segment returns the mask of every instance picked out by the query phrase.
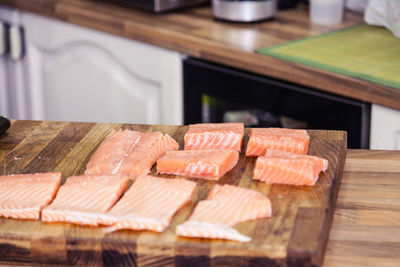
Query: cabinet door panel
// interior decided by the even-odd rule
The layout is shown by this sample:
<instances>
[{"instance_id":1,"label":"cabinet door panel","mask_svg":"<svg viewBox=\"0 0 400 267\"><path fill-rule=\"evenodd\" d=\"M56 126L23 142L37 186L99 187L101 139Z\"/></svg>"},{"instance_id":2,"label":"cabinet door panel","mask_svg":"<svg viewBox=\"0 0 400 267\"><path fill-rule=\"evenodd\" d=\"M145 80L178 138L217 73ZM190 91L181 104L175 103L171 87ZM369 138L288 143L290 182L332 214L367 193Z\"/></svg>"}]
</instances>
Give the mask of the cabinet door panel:
<instances>
[{"instance_id":1,"label":"cabinet door panel","mask_svg":"<svg viewBox=\"0 0 400 267\"><path fill-rule=\"evenodd\" d=\"M29 46L29 52L36 65L31 67L33 77L41 77L32 81L33 92L38 92L39 98L34 101L37 105L35 117L50 120L90 121L111 122L160 123L159 109L160 103L160 87L157 82L139 76L131 72L116 58L94 44L75 42L53 50L40 48L34 45Z\"/></svg>"},{"instance_id":2,"label":"cabinet door panel","mask_svg":"<svg viewBox=\"0 0 400 267\"><path fill-rule=\"evenodd\" d=\"M181 79L180 54L113 35L27 13L23 13L22 18L26 33L27 65L28 63L33 119L84 121L166 124L180 124L183 117L180 103L182 96Z\"/></svg>"}]
</instances>

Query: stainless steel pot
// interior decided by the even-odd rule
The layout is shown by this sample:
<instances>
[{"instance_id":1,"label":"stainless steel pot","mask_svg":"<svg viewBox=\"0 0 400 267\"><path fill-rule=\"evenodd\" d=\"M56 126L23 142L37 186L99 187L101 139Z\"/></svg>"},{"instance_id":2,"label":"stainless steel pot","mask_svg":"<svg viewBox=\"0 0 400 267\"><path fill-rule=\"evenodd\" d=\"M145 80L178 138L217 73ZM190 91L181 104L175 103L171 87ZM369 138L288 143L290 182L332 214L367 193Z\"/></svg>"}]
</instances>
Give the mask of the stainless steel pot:
<instances>
[{"instance_id":1,"label":"stainless steel pot","mask_svg":"<svg viewBox=\"0 0 400 267\"><path fill-rule=\"evenodd\" d=\"M242 22L250 22L259 21L272 18L276 16L277 10L277 0L212 0L212 4L213 12L215 18L224 20Z\"/></svg>"}]
</instances>

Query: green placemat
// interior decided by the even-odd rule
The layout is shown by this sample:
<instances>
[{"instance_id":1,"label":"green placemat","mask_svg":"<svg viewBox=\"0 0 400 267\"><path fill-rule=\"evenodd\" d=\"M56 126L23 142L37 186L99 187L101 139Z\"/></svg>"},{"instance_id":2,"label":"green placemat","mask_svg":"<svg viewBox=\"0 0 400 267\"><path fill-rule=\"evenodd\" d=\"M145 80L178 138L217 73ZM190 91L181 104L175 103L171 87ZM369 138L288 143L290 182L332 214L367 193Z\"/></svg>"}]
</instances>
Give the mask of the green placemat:
<instances>
[{"instance_id":1,"label":"green placemat","mask_svg":"<svg viewBox=\"0 0 400 267\"><path fill-rule=\"evenodd\" d=\"M395 37L386 28L371 26L363 24L321 35L302 39L276 46L264 48L256 51L257 52L282 59L296 62L331 71L389 86L400 89L400 39Z\"/></svg>"}]
</instances>

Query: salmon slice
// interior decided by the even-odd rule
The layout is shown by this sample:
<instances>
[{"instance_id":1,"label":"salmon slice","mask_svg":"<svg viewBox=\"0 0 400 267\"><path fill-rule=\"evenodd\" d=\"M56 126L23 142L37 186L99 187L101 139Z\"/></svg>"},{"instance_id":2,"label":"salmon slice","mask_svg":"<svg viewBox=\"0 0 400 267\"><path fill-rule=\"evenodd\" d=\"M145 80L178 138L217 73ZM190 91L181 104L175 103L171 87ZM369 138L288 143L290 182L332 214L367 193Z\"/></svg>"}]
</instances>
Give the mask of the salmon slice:
<instances>
[{"instance_id":1,"label":"salmon slice","mask_svg":"<svg viewBox=\"0 0 400 267\"><path fill-rule=\"evenodd\" d=\"M69 178L61 187L53 203L42 211L42 220L46 222L67 222L77 224L95 226L104 221L105 213L114 205L121 195L126 189L129 179L127 176L74 176Z\"/></svg>"},{"instance_id":2,"label":"salmon slice","mask_svg":"<svg viewBox=\"0 0 400 267\"><path fill-rule=\"evenodd\" d=\"M207 199L199 202L190 218L185 222L177 227L176 231L177 235L189 237L208 238L224 239L235 240L241 242L248 242L252 239L240 233L232 227L237 224L243 222L271 216L271 202L267 197L258 192L251 190L230 185L215 185L209 194Z\"/></svg>"},{"instance_id":3,"label":"salmon slice","mask_svg":"<svg viewBox=\"0 0 400 267\"><path fill-rule=\"evenodd\" d=\"M157 172L163 174L172 174L193 177L217 180L230 170L237 164L239 157L239 152L235 150L182 150L180 151L168 151L165 156L164 156L157 161Z\"/></svg>"},{"instance_id":4,"label":"salmon slice","mask_svg":"<svg viewBox=\"0 0 400 267\"><path fill-rule=\"evenodd\" d=\"M189 125L189 129L185 135L184 139L185 143L185 150L200 150L215 149L236 150L240 152L241 150L244 133L244 123L205 123L203 124L195 124Z\"/></svg>"},{"instance_id":5,"label":"salmon slice","mask_svg":"<svg viewBox=\"0 0 400 267\"><path fill-rule=\"evenodd\" d=\"M309 140L310 138L306 130L299 130L280 128L253 128L250 132L250 137L247 145L246 156L264 156L269 149L276 150L280 150L294 153L299 154L307 154L309 146Z\"/></svg>"},{"instance_id":6,"label":"salmon slice","mask_svg":"<svg viewBox=\"0 0 400 267\"><path fill-rule=\"evenodd\" d=\"M169 150L176 150L180 147L175 140L167 134L164 135L160 132L141 133L136 131L126 130L122 131L121 130L111 132L101 144L92 156L86 167L85 174L88 175L126 175L135 178L140 175L148 173L155 162Z\"/></svg>"},{"instance_id":7,"label":"salmon slice","mask_svg":"<svg viewBox=\"0 0 400 267\"><path fill-rule=\"evenodd\" d=\"M160 132L152 132L148 133L142 133L142 137L140 141L135 148L126 158L122 163L120 168L118 174L124 175L128 175L134 178L139 176L148 174L151 168L156 162L159 158L165 155L167 151L176 150L179 148L179 144L170 136L167 134L164 135Z\"/></svg>"},{"instance_id":8,"label":"salmon slice","mask_svg":"<svg viewBox=\"0 0 400 267\"><path fill-rule=\"evenodd\" d=\"M0 216L17 219L30 219L35 220L39 219L41 210L49 204L54 199L61 182L61 173L38 173L34 174L28 174L14 175L0 176Z\"/></svg>"},{"instance_id":9,"label":"salmon slice","mask_svg":"<svg viewBox=\"0 0 400 267\"><path fill-rule=\"evenodd\" d=\"M133 185L125 194L121 199L108 213L109 218L107 224L111 221L113 225L105 229L105 232L113 232L121 229L144 230L149 230L158 232L162 232L167 228L174 214L182 207L191 200L194 191L197 183L181 179L173 179L159 178L151 176L142 176L137 179Z\"/></svg>"},{"instance_id":10,"label":"salmon slice","mask_svg":"<svg viewBox=\"0 0 400 267\"><path fill-rule=\"evenodd\" d=\"M253 179L269 183L273 183L297 185L307 185L312 186L317 182L320 171L325 172L328 167L328 160L316 156L302 155L282 151L268 150L266 156L257 158L253 174Z\"/></svg>"},{"instance_id":11,"label":"salmon slice","mask_svg":"<svg viewBox=\"0 0 400 267\"><path fill-rule=\"evenodd\" d=\"M117 173L120 167L122 162L127 156L135 147L141 138L141 133L136 131L124 130L125 131L119 130L117 131L113 130L105 139L98 148L93 154L86 167L85 174L90 175L112 175Z\"/></svg>"}]
</instances>

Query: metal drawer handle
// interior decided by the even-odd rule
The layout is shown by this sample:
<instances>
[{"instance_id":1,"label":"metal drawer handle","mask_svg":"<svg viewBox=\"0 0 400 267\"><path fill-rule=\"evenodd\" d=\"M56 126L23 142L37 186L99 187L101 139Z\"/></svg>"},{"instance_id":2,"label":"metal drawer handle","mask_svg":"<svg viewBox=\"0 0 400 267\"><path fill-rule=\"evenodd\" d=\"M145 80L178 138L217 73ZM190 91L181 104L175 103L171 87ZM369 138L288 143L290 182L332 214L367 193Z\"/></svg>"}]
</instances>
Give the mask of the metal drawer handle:
<instances>
[{"instance_id":1,"label":"metal drawer handle","mask_svg":"<svg viewBox=\"0 0 400 267\"><path fill-rule=\"evenodd\" d=\"M3 57L7 55L8 53L8 33L9 25L6 23L0 21L0 57Z\"/></svg>"},{"instance_id":2,"label":"metal drawer handle","mask_svg":"<svg viewBox=\"0 0 400 267\"><path fill-rule=\"evenodd\" d=\"M10 56L11 60L16 61L20 60L23 58L25 50L24 47L24 33L23 28L17 25L12 25L9 30L10 46Z\"/></svg>"}]
</instances>

